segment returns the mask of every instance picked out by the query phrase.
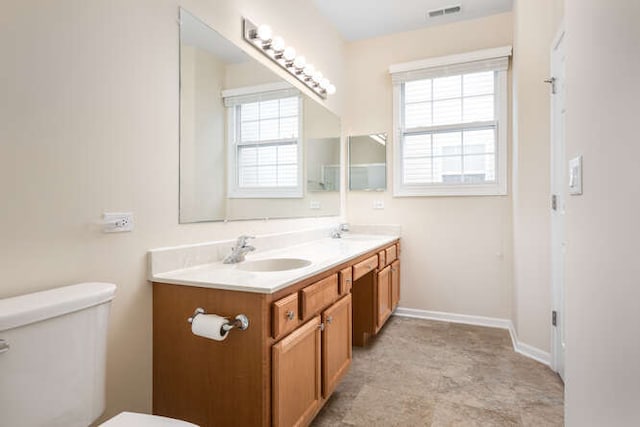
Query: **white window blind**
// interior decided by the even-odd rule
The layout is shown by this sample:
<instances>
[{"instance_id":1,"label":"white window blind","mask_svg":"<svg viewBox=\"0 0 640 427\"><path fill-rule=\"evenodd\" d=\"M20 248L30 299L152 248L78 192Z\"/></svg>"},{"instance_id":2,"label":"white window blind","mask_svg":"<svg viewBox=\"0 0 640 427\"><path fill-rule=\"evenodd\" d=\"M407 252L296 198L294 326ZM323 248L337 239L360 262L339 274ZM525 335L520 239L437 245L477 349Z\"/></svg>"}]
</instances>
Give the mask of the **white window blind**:
<instances>
[{"instance_id":1,"label":"white window blind","mask_svg":"<svg viewBox=\"0 0 640 427\"><path fill-rule=\"evenodd\" d=\"M299 113L299 102L297 96L249 103L236 106L238 116L239 136L236 146L238 151L237 156L238 186L242 188L253 187L296 187L298 182L298 158L297 154Z\"/></svg>"},{"instance_id":2,"label":"white window blind","mask_svg":"<svg viewBox=\"0 0 640 427\"><path fill-rule=\"evenodd\" d=\"M301 197L301 148L299 144L300 136L300 98L297 92L287 91L276 91L225 98L225 102L232 111L231 117L233 122L232 155L230 160L232 173L230 189L230 197Z\"/></svg>"},{"instance_id":3,"label":"white window blind","mask_svg":"<svg viewBox=\"0 0 640 427\"><path fill-rule=\"evenodd\" d=\"M467 195L504 194L506 190L506 73L508 57L461 63L448 63L441 58L426 61L441 64L432 68L407 69L407 63L391 67L402 70L392 74L394 85L394 122L397 128L395 145L397 156L395 156L394 194L399 196L432 195Z\"/></svg>"},{"instance_id":4,"label":"white window blind","mask_svg":"<svg viewBox=\"0 0 640 427\"><path fill-rule=\"evenodd\" d=\"M403 163L403 184L459 183L478 183L495 182L496 159L495 155L496 131L495 110L494 71L485 72L411 81L404 84Z\"/></svg>"}]
</instances>

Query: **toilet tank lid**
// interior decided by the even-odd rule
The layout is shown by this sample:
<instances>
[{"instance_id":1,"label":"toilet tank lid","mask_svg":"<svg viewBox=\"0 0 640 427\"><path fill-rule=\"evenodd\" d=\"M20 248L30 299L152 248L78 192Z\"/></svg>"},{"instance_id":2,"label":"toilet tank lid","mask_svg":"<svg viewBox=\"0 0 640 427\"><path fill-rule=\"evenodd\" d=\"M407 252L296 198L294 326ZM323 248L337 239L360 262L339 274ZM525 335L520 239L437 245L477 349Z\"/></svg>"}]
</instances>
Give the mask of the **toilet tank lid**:
<instances>
[{"instance_id":1,"label":"toilet tank lid","mask_svg":"<svg viewBox=\"0 0 640 427\"><path fill-rule=\"evenodd\" d=\"M115 295L116 285L109 283L91 282L66 286L4 299L0 299L0 331L11 329L84 309L111 301Z\"/></svg>"}]
</instances>

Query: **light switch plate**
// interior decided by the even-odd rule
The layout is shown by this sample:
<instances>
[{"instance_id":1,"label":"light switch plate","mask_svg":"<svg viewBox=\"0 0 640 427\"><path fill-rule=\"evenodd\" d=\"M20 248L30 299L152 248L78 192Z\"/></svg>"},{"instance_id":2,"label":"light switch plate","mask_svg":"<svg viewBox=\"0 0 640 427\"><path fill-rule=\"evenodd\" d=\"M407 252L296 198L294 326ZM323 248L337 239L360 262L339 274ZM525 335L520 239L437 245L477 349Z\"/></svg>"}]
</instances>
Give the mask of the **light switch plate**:
<instances>
[{"instance_id":1,"label":"light switch plate","mask_svg":"<svg viewBox=\"0 0 640 427\"><path fill-rule=\"evenodd\" d=\"M574 195L580 195L583 193L582 182L583 171L582 170L582 156L577 156L569 161L569 194Z\"/></svg>"},{"instance_id":2,"label":"light switch plate","mask_svg":"<svg viewBox=\"0 0 640 427\"><path fill-rule=\"evenodd\" d=\"M321 205L319 201L311 201L310 204L310 209L320 209L321 207Z\"/></svg>"},{"instance_id":3,"label":"light switch plate","mask_svg":"<svg viewBox=\"0 0 640 427\"><path fill-rule=\"evenodd\" d=\"M384 201L382 200L375 200L373 203L373 209L384 209Z\"/></svg>"}]
</instances>

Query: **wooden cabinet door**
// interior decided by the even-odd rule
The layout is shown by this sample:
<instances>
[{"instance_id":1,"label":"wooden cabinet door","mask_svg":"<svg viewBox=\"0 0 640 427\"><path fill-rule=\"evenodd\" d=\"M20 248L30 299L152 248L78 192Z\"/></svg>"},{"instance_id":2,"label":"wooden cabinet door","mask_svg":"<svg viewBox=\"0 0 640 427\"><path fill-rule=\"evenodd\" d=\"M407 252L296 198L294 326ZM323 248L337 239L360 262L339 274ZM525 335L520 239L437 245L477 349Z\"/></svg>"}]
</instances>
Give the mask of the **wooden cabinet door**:
<instances>
[{"instance_id":1,"label":"wooden cabinet door","mask_svg":"<svg viewBox=\"0 0 640 427\"><path fill-rule=\"evenodd\" d=\"M322 364L322 379L323 397L328 398L347 371L352 359L352 296L348 294L323 312L322 317L322 321L324 325L324 331L322 337L322 351L323 355Z\"/></svg>"},{"instance_id":2,"label":"wooden cabinet door","mask_svg":"<svg viewBox=\"0 0 640 427\"><path fill-rule=\"evenodd\" d=\"M396 259L391 265L391 304L392 310L396 308L398 304L400 297L400 261Z\"/></svg>"},{"instance_id":3,"label":"wooden cabinet door","mask_svg":"<svg viewBox=\"0 0 640 427\"><path fill-rule=\"evenodd\" d=\"M392 309L391 304L391 266L387 266L377 274L376 299L377 314L376 323L376 332L380 330L391 313Z\"/></svg>"},{"instance_id":4,"label":"wooden cabinet door","mask_svg":"<svg viewBox=\"0 0 640 427\"><path fill-rule=\"evenodd\" d=\"M307 425L318 409L321 402L321 343L320 316L316 316L278 343L272 346L273 426L278 427L287 427Z\"/></svg>"}]
</instances>

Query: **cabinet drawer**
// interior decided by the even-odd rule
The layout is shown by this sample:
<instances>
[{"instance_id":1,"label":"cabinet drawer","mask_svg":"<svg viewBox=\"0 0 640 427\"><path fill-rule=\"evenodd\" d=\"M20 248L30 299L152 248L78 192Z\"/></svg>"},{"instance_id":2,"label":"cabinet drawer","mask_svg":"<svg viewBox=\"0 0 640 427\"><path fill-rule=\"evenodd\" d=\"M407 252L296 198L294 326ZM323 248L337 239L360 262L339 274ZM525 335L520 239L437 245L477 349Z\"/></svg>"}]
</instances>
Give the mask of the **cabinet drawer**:
<instances>
[{"instance_id":1,"label":"cabinet drawer","mask_svg":"<svg viewBox=\"0 0 640 427\"><path fill-rule=\"evenodd\" d=\"M379 252L378 253L378 269L381 269L385 267L387 262L386 261L386 252L387 251L383 250Z\"/></svg>"},{"instance_id":2,"label":"cabinet drawer","mask_svg":"<svg viewBox=\"0 0 640 427\"><path fill-rule=\"evenodd\" d=\"M297 293L294 293L273 303L273 323L272 321L273 330L272 337L277 338L284 335L293 330L300 324L300 319L298 313L298 297Z\"/></svg>"},{"instance_id":3,"label":"cabinet drawer","mask_svg":"<svg viewBox=\"0 0 640 427\"><path fill-rule=\"evenodd\" d=\"M338 285L337 274L335 274L304 288L300 292L301 296L302 318L306 319L319 312L324 308L336 300L338 296Z\"/></svg>"},{"instance_id":4,"label":"cabinet drawer","mask_svg":"<svg viewBox=\"0 0 640 427\"><path fill-rule=\"evenodd\" d=\"M350 292L352 285L352 267L348 267L340 271L339 276L339 289L340 295L344 295Z\"/></svg>"},{"instance_id":5,"label":"cabinet drawer","mask_svg":"<svg viewBox=\"0 0 640 427\"><path fill-rule=\"evenodd\" d=\"M386 249L386 262L387 264L391 263L397 259L397 247L398 246L394 245Z\"/></svg>"},{"instance_id":6,"label":"cabinet drawer","mask_svg":"<svg viewBox=\"0 0 640 427\"><path fill-rule=\"evenodd\" d=\"M353 268L353 281L357 280L361 277L373 270L378 266L378 254L371 257L354 265Z\"/></svg>"}]
</instances>

